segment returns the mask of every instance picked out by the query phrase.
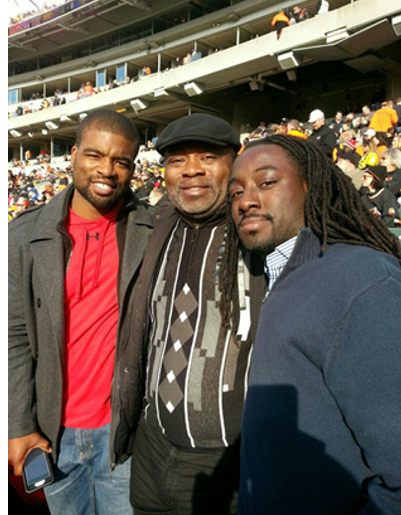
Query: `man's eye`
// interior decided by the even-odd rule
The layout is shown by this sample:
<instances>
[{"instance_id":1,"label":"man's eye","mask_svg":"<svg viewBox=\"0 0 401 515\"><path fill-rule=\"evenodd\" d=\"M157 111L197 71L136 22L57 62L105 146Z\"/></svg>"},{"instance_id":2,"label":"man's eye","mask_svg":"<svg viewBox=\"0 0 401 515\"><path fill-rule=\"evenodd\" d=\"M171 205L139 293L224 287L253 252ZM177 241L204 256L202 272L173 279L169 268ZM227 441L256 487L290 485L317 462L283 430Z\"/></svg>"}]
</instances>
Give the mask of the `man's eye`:
<instances>
[{"instance_id":1,"label":"man's eye","mask_svg":"<svg viewBox=\"0 0 401 515\"><path fill-rule=\"evenodd\" d=\"M128 163L125 161L116 161L116 164L119 166L121 166L125 168L128 168Z\"/></svg>"},{"instance_id":2,"label":"man's eye","mask_svg":"<svg viewBox=\"0 0 401 515\"><path fill-rule=\"evenodd\" d=\"M270 187L275 181L264 181L264 182L260 184L261 189L262 188L266 187Z\"/></svg>"},{"instance_id":3,"label":"man's eye","mask_svg":"<svg viewBox=\"0 0 401 515\"><path fill-rule=\"evenodd\" d=\"M233 200L240 197L242 193L242 190L238 190L230 192L230 199Z\"/></svg>"}]
</instances>

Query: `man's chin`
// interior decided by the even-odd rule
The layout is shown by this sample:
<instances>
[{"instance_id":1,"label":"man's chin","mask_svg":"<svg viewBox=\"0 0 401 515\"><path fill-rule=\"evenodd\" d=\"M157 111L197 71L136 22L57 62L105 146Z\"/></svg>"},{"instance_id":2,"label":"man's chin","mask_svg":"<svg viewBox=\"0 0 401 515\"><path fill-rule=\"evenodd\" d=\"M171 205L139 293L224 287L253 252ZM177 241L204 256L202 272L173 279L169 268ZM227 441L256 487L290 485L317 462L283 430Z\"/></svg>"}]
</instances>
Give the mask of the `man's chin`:
<instances>
[{"instance_id":1,"label":"man's chin","mask_svg":"<svg viewBox=\"0 0 401 515\"><path fill-rule=\"evenodd\" d=\"M274 243L269 241L265 241L255 238L256 239L250 238L246 238L241 240L242 243L246 250L254 254L258 254L263 256L263 257L273 252L275 247Z\"/></svg>"}]
</instances>

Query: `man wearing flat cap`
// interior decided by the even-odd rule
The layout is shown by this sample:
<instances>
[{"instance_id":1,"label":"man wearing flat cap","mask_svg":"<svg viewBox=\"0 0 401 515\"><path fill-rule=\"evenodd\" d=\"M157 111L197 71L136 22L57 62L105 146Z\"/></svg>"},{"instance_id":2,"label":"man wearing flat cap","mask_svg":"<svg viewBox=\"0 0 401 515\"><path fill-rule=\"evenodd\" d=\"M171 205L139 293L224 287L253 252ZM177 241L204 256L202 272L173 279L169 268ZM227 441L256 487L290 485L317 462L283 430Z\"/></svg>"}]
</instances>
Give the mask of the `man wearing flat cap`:
<instances>
[{"instance_id":1,"label":"man wearing flat cap","mask_svg":"<svg viewBox=\"0 0 401 515\"><path fill-rule=\"evenodd\" d=\"M240 254L238 267L228 272L238 275L237 315L236 330L223 323L220 313L221 294L219 288L220 265L226 236L226 192L231 166L241 145L237 134L228 123L216 117L204 114L195 114L172 122L162 133L155 146L164 157L166 189L172 204L155 214L153 235L149 241L139 279L135 305L132 316L131 341L126 351L127 381L136 388L135 374L145 375L145 390L137 394L138 400L144 398L144 407L138 427L134 445L130 496L135 514L161 514L180 515L193 513L236 514L239 478L239 442L242 410L247 381L247 374L258 314L264 295L263 265L258 256L254 258L245 252Z\"/></svg>"}]
</instances>

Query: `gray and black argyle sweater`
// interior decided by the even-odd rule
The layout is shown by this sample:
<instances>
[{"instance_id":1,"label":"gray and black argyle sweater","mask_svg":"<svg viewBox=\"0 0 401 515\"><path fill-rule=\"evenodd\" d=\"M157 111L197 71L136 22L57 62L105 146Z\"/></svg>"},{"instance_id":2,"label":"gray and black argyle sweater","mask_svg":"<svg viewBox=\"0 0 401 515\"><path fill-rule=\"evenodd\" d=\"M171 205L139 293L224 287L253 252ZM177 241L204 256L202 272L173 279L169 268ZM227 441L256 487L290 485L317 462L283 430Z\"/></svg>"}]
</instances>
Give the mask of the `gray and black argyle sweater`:
<instances>
[{"instance_id":1,"label":"gray and black argyle sweater","mask_svg":"<svg viewBox=\"0 0 401 515\"><path fill-rule=\"evenodd\" d=\"M221 329L221 320L218 303L220 296L218 285L218 276L224 243L225 227L225 215L196 228L179 218L168 240L158 268L154 286L150 299L151 326L148 355L145 417L152 426L159 428L172 443L185 448L215 448L231 445L239 439L242 412L252 351L252 346L250 286L252 260L249 254L239 260L238 271L239 310L240 316L236 338ZM258 314L263 297L264 286L260 286L257 302L253 302L254 320ZM258 271L258 284L264 281L262 265Z\"/></svg>"}]
</instances>

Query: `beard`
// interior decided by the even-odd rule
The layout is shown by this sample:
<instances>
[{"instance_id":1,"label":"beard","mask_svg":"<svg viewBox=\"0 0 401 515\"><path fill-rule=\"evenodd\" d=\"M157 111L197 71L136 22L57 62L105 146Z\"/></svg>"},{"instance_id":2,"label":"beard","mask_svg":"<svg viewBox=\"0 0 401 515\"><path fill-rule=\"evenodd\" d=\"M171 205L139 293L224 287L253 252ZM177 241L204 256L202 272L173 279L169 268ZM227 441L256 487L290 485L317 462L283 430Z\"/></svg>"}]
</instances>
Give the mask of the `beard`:
<instances>
[{"instance_id":1,"label":"beard","mask_svg":"<svg viewBox=\"0 0 401 515\"><path fill-rule=\"evenodd\" d=\"M129 189L129 181L121 183L122 182L108 181L113 188L113 193L109 196L103 196L93 193L90 188L91 178L84 180L77 179L74 175L74 187L82 197L98 210L106 213L112 211L117 206Z\"/></svg>"}]
</instances>

